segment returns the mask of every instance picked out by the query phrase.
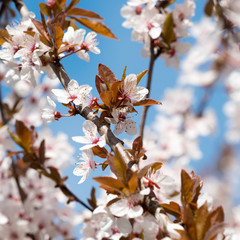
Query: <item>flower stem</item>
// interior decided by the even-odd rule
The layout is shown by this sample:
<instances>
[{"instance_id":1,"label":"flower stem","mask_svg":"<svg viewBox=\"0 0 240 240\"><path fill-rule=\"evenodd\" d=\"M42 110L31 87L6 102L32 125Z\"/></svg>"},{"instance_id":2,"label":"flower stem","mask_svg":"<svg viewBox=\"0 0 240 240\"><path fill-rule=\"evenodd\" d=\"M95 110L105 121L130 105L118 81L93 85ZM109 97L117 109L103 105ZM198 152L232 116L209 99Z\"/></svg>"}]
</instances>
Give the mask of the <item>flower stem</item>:
<instances>
[{"instance_id":1,"label":"flower stem","mask_svg":"<svg viewBox=\"0 0 240 240\"><path fill-rule=\"evenodd\" d=\"M154 65L155 61L160 54L161 52L161 48L155 55L154 50L154 43L155 42L151 41L150 52L150 60L148 72L148 76L146 88L149 90L148 95L147 93L146 98L149 98L151 89L152 77ZM143 109L141 119L140 126L139 135L143 138L144 127L145 125L147 114L147 113L149 106L144 106Z\"/></svg>"}]
</instances>

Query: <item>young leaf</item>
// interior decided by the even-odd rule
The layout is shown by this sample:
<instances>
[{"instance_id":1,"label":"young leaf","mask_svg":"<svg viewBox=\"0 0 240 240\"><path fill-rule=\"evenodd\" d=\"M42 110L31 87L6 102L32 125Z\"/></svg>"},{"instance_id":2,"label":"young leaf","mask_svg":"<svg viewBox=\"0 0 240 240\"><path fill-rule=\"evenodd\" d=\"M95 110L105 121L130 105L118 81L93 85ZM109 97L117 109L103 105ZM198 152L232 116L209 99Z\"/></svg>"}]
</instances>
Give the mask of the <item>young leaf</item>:
<instances>
[{"instance_id":1,"label":"young leaf","mask_svg":"<svg viewBox=\"0 0 240 240\"><path fill-rule=\"evenodd\" d=\"M162 206L166 212L174 216L178 219L180 218L181 214L181 209L178 203L172 201L168 204L160 204L161 208Z\"/></svg>"},{"instance_id":2,"label":"young leaf","mask_svg":"<svg viewBox=\"0 0 240 240\"><path fill-rule=\"evenodd\" d=\"M208 1L205 6L204 10L205 14L209 17L211 17L213 12L214 4L213 0L208 0Z\"/></svg>"},{"instance_id":3,"label":"young leaf","mask_svg":"<svg viewBox=\"0 0 240 240\"><path fill-rule=\"evenodd\" d=\"M118 152L116 149L114 157L110 157L107 159L111 170L117 177L121 182L127 186L127 180L126 178L127 168L126 164Z\"/></svg>"},{"instance_id":4,"label":"young leaf","mask_svg":"<svg viewBox=\"0 0 240 240\"><path fill-rule=\"evenodd\" d=\"M103 22L88 19L82 18L73 18L81 24L90 29L103 36L115 39L118 39L111 31L107 26L102 23Z\"/></svg>"},{"instance_id":5,"label":"young leaf","mask_svg":"<svg viewBox=\"0 0 240 240\"><path fill-rule=\"evenodd\" d=\"M143 71L137 75L137 85L138 85L143 76L149 71L147 70L145 70Z\"/></svg>"},{"instance_id":6,"label":"young leaf","mask_svg":"<svg viewBox=\"0 0 240 240\"><path fill-rule=\"evenodd\" d=\"M139 101L134 101L132 102L133 106L146 106L157 105L161 105L162 103L153 99L147 98L144 99Z\"/></svg>"},{"instance_id":7,"label":"young leaf","mask_svg":"<svg viewBox=\"0 0 240 240\"><path fill-rule=\"evenodd\" d=\"M95 188L93 187L91 191L91 198L86 200L88 200L88 202L93 209L97 208L97 203L95 195Z\"/></svg>"},{"instance_id":8,"label":"young leaf","mask_svg":"<svg viewBox=\"0 0 240 240\"><path fill-rule=\"evenodd\" d=\"M113 95L112 91L103 91L105 92L101 92L100 97L104 104L109 108L111 108Z\"/></svg>"},{"instance_id":9,"label":"young leaf","mask_svg":"<svg viewBox=\"0 0 240 240\"><path fill-rule=\"evenodd\" d=\"M138 172L136 172L138 171L134 172L128 183L128 186L130 193L134 193L136 190L138 186Z\"/></svg>"},{"instance_id":10,"label":"young leaf","mask_svg":"<svg viewBox=\"0 0 240 240\"><path fill-rule=\"evenodd\" d=\"M47 4L43 3L39 3L39 7L41 12L47 16L50 17L52 16L51 10Z\"/></svg>"},{"instance_id":11,"label":"young leaf","mask_svg":"<svg viewBox=\"0 0 240 240\"><path fill-rule=\"evenodd\" d=\"M174 23L172 13L170 13L166 16L163 28L162 36L164 40L167 44L171 44L175 39L174 27Z\"/></svg>"},{"instance_id":12,"label":"young leaf","mask_svg":"<svg viewBox=\"0 0 240 240\"><path fill-rule=\"evenodd\" d=\"M106 84L108 88L108 90L111 90L111 87L114 82L117 82L117 79L112 71L106 66L102 64L99 64L98 67L98 74L100 78L104 81L105 81Z\"/></svg>"},{"instance_id":13,"label":"young leaf","mask_svg":"<svg viewBox=\"0 0 240 240\"><path fill-rule=\"evenodd\" d=\"M96 76L95 81L95 85L98 91L98 92L100 96L101 92L108 90L107 89L107 87L104 81L97 75Z\"/></svg>"},{"instance_id":14,"label":"young leaf","mask_svg":"<svg viewBox=\"0 0 240 240\"><path fill-rule=\"evenodd\" d=\"M64 33L61 27L60 27L56 24L54 24L55 34L55 40L54 38L56 48L58 49L60 48L62 44L62 40Z\"/></svg>"},{"instance_id":15,"label":"young leaf","mask_svg":"<svg viewBox=\"0 0 240 240\"><path fill-rule=\"evenodd\" d=\"M35 19L31 18L31 20L37 29L40 34L40 35L48 44L46 45L50 46L52 45L50 39L49 40L49 35L46 31L42 23L39 21Z\"/></svg>"},{"instance_id":16,"label":"young leaf","mask_svg":"<svg viewBox=\"0 0 240 240\"><path fill-rule=\"evenodd\" d=\"M100 157L101 158L105 158L103 159L107 158L108 150L107 152L106 148L102 147L102 148L97 145L98 146L93 147L92 150L94 155Z\"/></svg>"},{"instance_id":17,"label":"young leaf","mask_svg":"<svg viewBox=\"0 0 240 240\"><path fill-rule=\"evenodd\" d=\"M38 151L39 153L39 160L41 164L43 164L45 160L45 140L42 140Z\"/></svg>"},{"instance_id":18,"label":"young leaf","mask_svg":"<svg viewBox=\"0 0 240 240\"><path fill-rule=\"evenodd\" d=\"M31 132L22 121L18 121L18 119L15 124L16 132L17 135L21 143L21 145L24 149L25 151L29 152L32 146L32 134Z\"/></svg>"},{"instance_id":19,"label":"young leaf","mask_svg":"<svg viewBox=\"0 0 240 240\"><path fill-rule=\"evenodd\" d=\"M182 170L181 173L181 200L183 205L185 205L191 203L193 195L193 183L191 178L185 170Z\"/></svg>"},{"instance_id":20,"label":"young leaf","mask_svg":"<svg viewBox=\"0 0 240 240\"><path fill-rule=\"evenodd\" d=\"M154 162L150 164L149 164L142 168L139 172L139 174L138 174L140 179L146 175L149 170L150 169L151 169L150 171L155 173L156 171L162 167L162 163L158 162Z\"/></svg>"},{"instance_id":21,"label":"young leaf","mask_svg":"<svg viewBox=\"0 0 240 240\"><path fill-rule=\"evenodd\" d=\"M79 8L72 8L68 10L67 13L68 16L74 15L75 16L81 16L85 17L98 19L103 20L103 18L96 13L92 11L87 10Z\"/></svg>"},{"instance_id":22,"label":"young leaf","mask_svg":"<svg viewBox=\"0 0 240 240\"><path fill-rule=\"evenodd\" d=\"M68 11L68 10L72 8L80 2L80 0L72 0L66 10Z\"/></svg>"},{"instance_id":23,"label":"young leaf","mask_svg":"<svg viewBox=\"0 0 240 240\"><path fill-rule=\"evenodd\" d=\"M114 192L114 191L121 192L121 191L124 187L123 183L119 180L111 177L107 177L107 176L105 177L98 177L92 178L96 181L101 184L100 187Z\"/></svg>"},{"instance_id":24,"label":"young leaf","mask_svg":"<svg viewBox=\"0 0 240 240\"><path fill-rule=\"evenodd\" d=\"M12 38L11 35L10 36L7 30L0 29L0 45L1 45L5 42L10 42Z\"/></svg>"}]
</instances>

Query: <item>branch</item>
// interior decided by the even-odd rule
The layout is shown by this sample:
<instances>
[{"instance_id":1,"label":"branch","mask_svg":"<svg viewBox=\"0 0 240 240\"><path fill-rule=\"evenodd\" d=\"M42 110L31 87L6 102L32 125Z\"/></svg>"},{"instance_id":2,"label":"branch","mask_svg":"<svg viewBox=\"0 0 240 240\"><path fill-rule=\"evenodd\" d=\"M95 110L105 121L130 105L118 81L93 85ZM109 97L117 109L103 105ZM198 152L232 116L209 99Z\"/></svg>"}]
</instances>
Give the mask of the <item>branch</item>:
<instances>
[{"instance_id":1,"label":"branch","mask_svg":"<svg viewBox=\"0 0 240 240\"><path fill-rule=\"evenodd\" d=\"M117 149L123 161L127 164L131 162L131 158L130 158L122 144L122 141L116 137L115 136L110 129L110 125L104 121L100 120L100 118L94 114L90 108L88 107L82 108L81 104L78 108L79 114L84 118L93 122L97 127L98 131L101 136L105 134L106 138L106 141L110 148L115 152L116 150ZM57 76L62 84L62 85L67 91L67 86L70 81L70 79L65 70L62 64L58 62L59 63L50 63L50 66Z\"/></svg>"},{"instance_id":2,"label":"branch","mask_svg":"<svg viewBox=\"0 0 240 240\"><path fill-rule=\"evenodd\" d=\"M155 42L151 41L150 52L150 60L148 72L148 78L146 87L149 91L147 95L146 94L146 98L149 98L151 89L151 85L152 79L153 69L155 61L160 54L161 52L161 50L159 50L155 55L154 52L154 43ZM147 112L149 108L149 106L144 106L143 109L141 118L139 134L143 139L144 128L147 115Z\"/></svg>"}]
</instances>

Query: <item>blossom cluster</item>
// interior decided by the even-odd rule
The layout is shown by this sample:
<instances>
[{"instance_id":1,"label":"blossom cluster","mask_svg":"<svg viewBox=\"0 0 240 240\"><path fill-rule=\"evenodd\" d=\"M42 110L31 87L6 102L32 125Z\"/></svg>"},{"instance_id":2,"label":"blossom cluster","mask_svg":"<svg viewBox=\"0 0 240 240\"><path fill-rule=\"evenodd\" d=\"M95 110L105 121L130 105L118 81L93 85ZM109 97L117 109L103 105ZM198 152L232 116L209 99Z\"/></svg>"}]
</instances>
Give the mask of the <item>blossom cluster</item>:
<instances>
[{"instance_id":1,"label":"blossom cluster","mask_svg":"<svg viewBox=\"0 0 240 240\"><path fill-rule=\"evenodd\" d=\"M192 26L190 19L195 14L195 4L194 0L187 0L182 4L176 4L173 10L161 5L161 2L155 0L153 1L129 0L125 6L121 10L121 15L126 19L122 25L126 28L132 28L132 40L144 43L144 46L142 50L142 57L149 57L151 54L151 47L154 53L160 56L164 60L167 67L173 65L174 69L177 70L180 62L178 55L182 55L186 53L189 48L189 44L186 42L181 42L180 39L184 37L188 36L187 29ZM171 32L171 37L166 38L166 31Z\"/></svg>"}]
</instances>

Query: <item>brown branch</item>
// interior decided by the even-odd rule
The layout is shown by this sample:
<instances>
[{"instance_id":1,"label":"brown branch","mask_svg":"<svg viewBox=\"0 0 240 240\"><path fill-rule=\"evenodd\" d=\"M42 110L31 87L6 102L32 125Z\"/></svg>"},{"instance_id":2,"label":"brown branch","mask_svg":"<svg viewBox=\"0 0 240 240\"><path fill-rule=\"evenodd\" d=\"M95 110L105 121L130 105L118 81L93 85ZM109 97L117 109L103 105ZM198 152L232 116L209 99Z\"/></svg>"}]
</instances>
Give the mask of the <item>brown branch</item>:
<instances>
[{"instance_id":1,"label":"brown branch","mask_svg":"<svg viewBox=\"0 0 240 240\"><path fill-rule=\"evenodd\" d=\"M115 136L110 129L110 125L104 121L101 121L99 117L93 113L91 109L88 107L82 108L81 104L78 108L79 112L80 115L87 120L89 120L93 122L97 127L98 131L101 136L104 135L106 136L106 142L115 153L116 148L117 149L121 157L126 164L128 164L131 160L131 159L127 153L126 150L122 144L122 141ZM70 79L61 63L57 62L59 63L50 63L50 65L62 84L65 89L66 90L67 90L67 86L70 81Z\"/></svg>"},{"instance_id":2,"label":"brown branch","mask_svg":"<svg viewBox=\"0 0 240 240\"><path fill-rule=\"evenodd\" d=\"M154 50L154 43L155 42L151 41L150 52L150 60L148 72L148 76L146 88L149 90L148 95L147 93L146 98L149 98L151 89L152 77L154 65L155 61L160 54L161 53L160 49L155 55ZM146 120L147 114L147 112L149 108L149 106L144 106L143 109L141 119L139 133L139 134L143 139L144 128Z\"/></svg>"}]
</instances>

